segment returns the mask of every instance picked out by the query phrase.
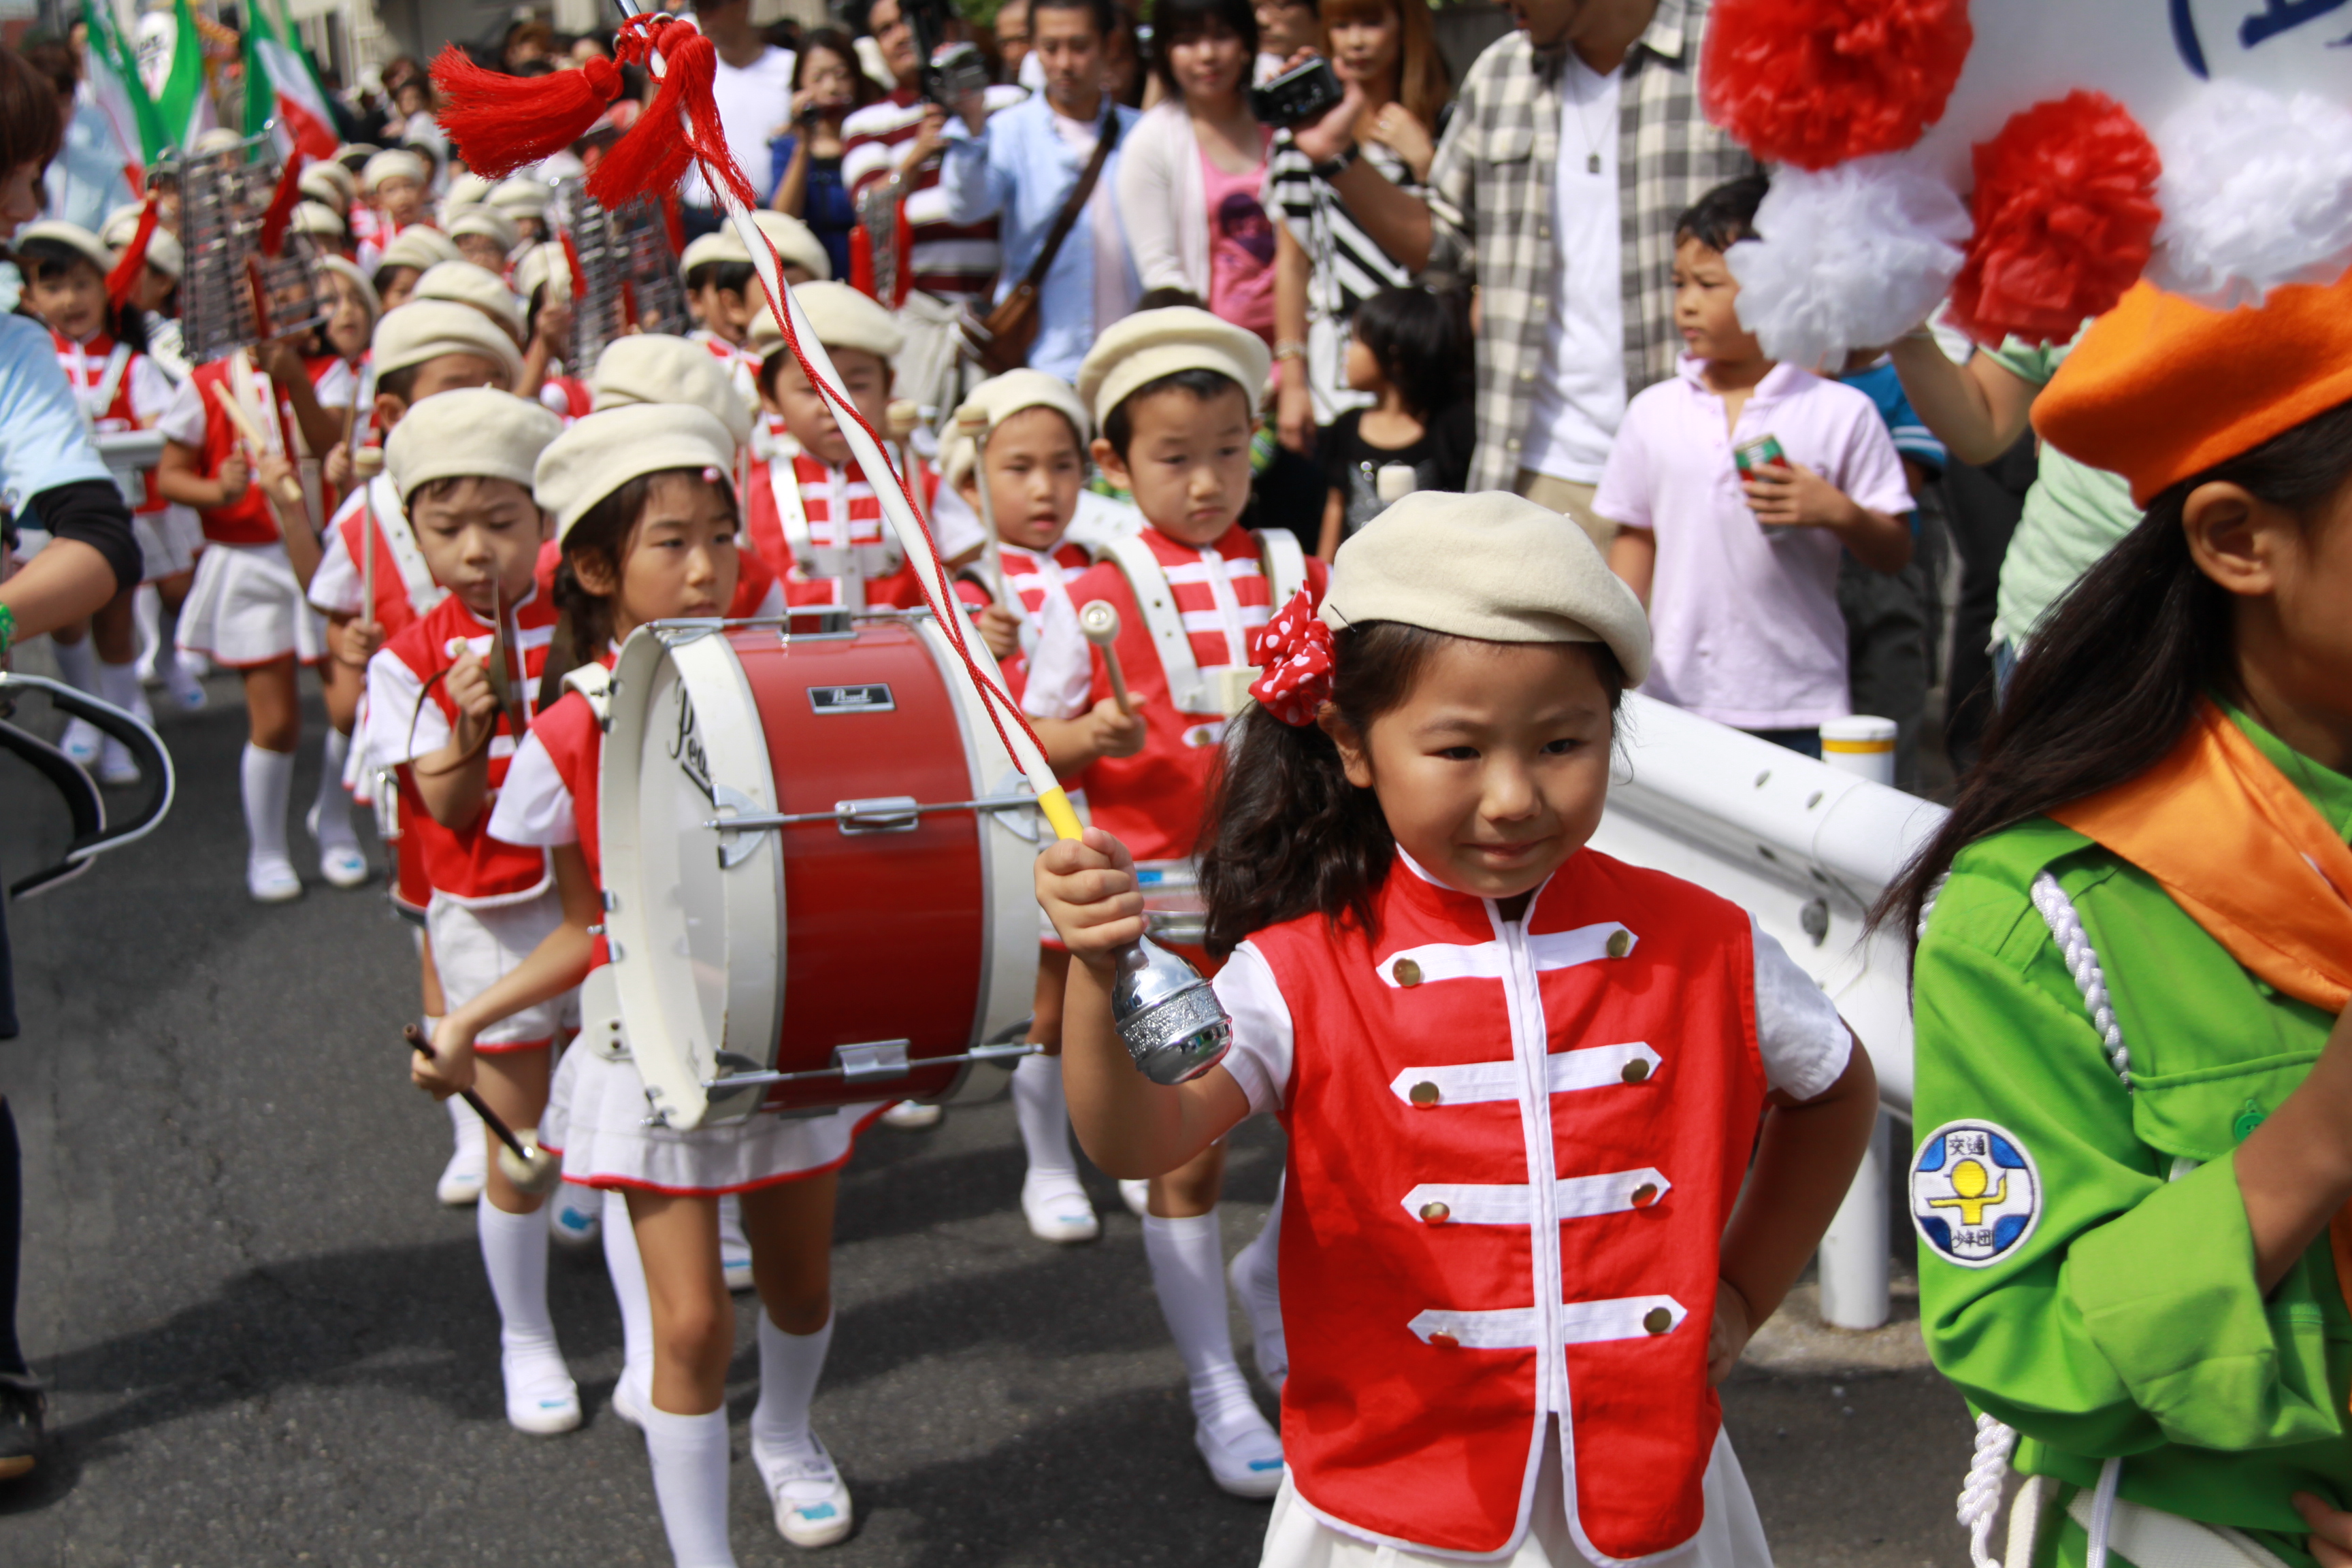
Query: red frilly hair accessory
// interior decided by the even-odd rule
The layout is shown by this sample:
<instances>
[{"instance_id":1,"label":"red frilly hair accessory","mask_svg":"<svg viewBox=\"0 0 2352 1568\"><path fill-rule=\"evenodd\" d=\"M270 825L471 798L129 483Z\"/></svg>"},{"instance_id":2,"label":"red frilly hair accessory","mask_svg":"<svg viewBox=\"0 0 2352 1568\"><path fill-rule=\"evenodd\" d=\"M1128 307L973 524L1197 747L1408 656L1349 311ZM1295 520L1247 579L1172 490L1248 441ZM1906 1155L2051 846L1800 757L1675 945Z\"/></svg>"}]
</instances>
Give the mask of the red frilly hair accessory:
<instances>
[{"instance_id":1,"label":"red frilly hair accessory","mask_svg":"<svg viewBox=\"0 0 2352 1568\"><path fill-rule=\"evenodd\" d=\"M1940 119L1974 42L1966 0L1720 0L1709 16L1700 76L1706 116L1763 159L1816 172L1851 159L1909 148Z\"/></svg>"},{"instance_id":2,"label":"red frilly hair accessory","mask_svg":"<svg viewBox=\"0 0 2352 1568\"><path fill-rule=\"evenodd\" d=\"M1299 727L1314 722L1323 703L1330 698L1334 665L1331 631L1319 616L1310 591L1303 587L1250 639L1250 661L1265 672L1250 688L1252 696L1286 724Z\"/></svg>"}]
</instances>

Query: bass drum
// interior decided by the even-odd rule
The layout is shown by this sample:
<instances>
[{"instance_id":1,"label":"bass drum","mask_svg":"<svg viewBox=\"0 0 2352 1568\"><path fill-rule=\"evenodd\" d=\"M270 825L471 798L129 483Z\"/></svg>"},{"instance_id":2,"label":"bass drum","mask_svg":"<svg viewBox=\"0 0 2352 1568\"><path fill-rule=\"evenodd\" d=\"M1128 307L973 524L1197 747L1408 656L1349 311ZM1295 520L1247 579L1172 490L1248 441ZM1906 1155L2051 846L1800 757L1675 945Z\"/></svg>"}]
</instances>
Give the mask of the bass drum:
<instances>
[{"instance_id":1,"label":"bass drum","mask_svg":"<svg viewBox=\"0 0 2352 1568\"><path fill-rule=\"evenodd\" d=\"M1040 823L1029 789L980 706L950 674L957 657L928 614L859 616L817 610L776 622L657 622L633 634L614 667L602 766L600 836L607 896L606 931L624 1033L655 1117L679 1131L764 1110L793 1115L880 1100L979 1099L1002 1089L1032 1010L1037 952L1033 868Z\"/></svg>"}]
</instances>

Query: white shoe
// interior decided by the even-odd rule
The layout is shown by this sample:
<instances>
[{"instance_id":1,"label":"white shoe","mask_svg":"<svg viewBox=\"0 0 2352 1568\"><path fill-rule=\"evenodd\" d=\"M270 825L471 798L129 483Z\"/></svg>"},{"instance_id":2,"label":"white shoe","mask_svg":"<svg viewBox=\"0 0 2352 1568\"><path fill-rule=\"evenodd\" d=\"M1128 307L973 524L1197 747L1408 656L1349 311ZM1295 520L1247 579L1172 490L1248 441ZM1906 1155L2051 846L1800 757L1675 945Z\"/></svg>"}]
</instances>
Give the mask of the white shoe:
<instances>
[{"instance_id":1,"label":"white shoe","mask_svg":"<svg viewBox=\"0 0 2352 1568\"><path fill-rule=\"evenodd\" d=\"M551 1436L578 1428L583 1419L576 1387L559 1357L538 1352L526 1357L502 1352L501 1367L505 1383L508 1420L517 1429L532 1436Z\"/></svg>"},{"instance_id":2,"label":"white shoe","mask_svg":"<svg viewBox=\"0 0 2352 1568\"><path fill-rule=\"evenodd\" d=\"M595 1245L601 1238L602 1193L572 1183L561 1183L555 1199L547 1207L551 1239L574 1250Z\"/></svg>"},{"instance_id":3,"label":"white shoe","mask_svg":"<svg viewBox=\"0 0 2352 1568\"><path fill-rule=\"evenodd\" d=\"M303 888L299 878L290 862L280 857L249 857L247 873L248 894L257 902L275 904L295 900L302 895Z\"/></svg>"},{"instance_id":4,"label":"white shoe","mask_svg":"<svg viewBox=\"0 0 2352 1568\"><path fill-rule=\"evenodd\" d=\"M1281 1318L1276 1271L1259 1267L1255 1242L1239 1251L1228 1269L1228 1279L1250 1322L1253 1337L1253 1358L1263 1379L1279 1394L1287 1377L1286 1342Z\"/></svg>"},{"instance_id":5,"label":"white shoe","mask_svg":"<svg viewBox=\"0 0 2352 1568\"><path fill-rule=\"evenodd\" d=\"M645 1423L644 1408L625 1369L614 1388L610 1400L610 1407L614 1415L642 1432Z\"/></svg>"},{"instance_id":6,"label":"white shoe","mask_svg":"<svg viewBox=\"0 0 2352 1568\"><path fill-rule=\"evenodd\" d=\"M1129 1210L1139 1218L1148 1216L1149 1182L1144 1180L1120 1180L1118 1184L1121 1198Z\"/></svg>"},{"instance_id":7,"label":"white shoe","mask_svg":"<svg viewBox=\"0 0 2352 1568\"><path fill-rule=\"evenodd\" d=\"M112 787L127 787L138 784L142 776L137 763L128 747L119 741L108 736L104 741L96 770L98 778L102 784Z\"/></svg>"},{"instance_id":8,"label":"white shoe","mask_svg":"<svg viewBox=\"0 0 2352 1568\"><path fill-rule=\"evenodd\" d=\"M845 1540L855 1523L850 1495L827 1451L812 1434L806 1449L780 1454L768 1449L755 1434L751 1444L751 1458L773 1502L775 1526L787 1542L804 1549L821 1548Z\"/></svg>"},{"instance_id":9,"label":"white shoe","mask_svg":"<svg viewBox=\"0 0 2352 1568\"><path fill-rule=\"evenodd\" d=\"M162 680L169 695L183 711L198 711L205 707L208 698L196 671L191 668L185 655L158 660Z\"/></svg>"},{"instance_id":10,"label":"white shoe","mask_svg":"<svg viewBox=\"0 0 2352 1568\"><path fill-rule=\"evenodd\" d=\"M1231 1495L1252 1499L1270 1499L1278 1491L1285 1469L1279 1436L1259 1415L1253 1431L1244 1431L1233 1443L1221 1436L1205 1422L1196 1422L1195 1444L1219 1488Z\"/></svg>"},{"instance_id":11,"label":"white shoe","mask_svg":"<svg viewBox=\"0 0 2352 1568\"><path fill-rule=\"evenodd\" d=\"M321 875L332 887L346 890L361 887L368 881L370 873L365 857L355 839L345 838L335 842L320 842L320 863ZM305 816L305 830L317 841L321 813L315 801Z\"/></svg>"},{"instance_id":12,"label":"white shoe","mask_svg":"<svg viewBox=\"0 0 2352 1568\"><path fill-rule=\"evenodd\" d=\"M86 768L92 767L99 760L105 740L103 732L89 721L76 716L69 720L59 740L59 748L71 761Z\"/></svg>"},{"instance_id":13,"label":"white shoe","mask_svg":"<svg viewBox=\"0 0 2352 1568\"><path fill-rule=\"evenodd\" d=\"M1021 1206L1032 1233L1044 1241L1066 1245L1094 1241L1100 1234L1099 1222L1085 1192L1074 1173L1061 1172L1043 1173L1033 1171L1024 1176L1021 1195Z\"/></svg>"},{"instance_id":14,"label":"white shoe","mask_svg":"<svg viewBox=\"0 0 2352 1568\"><path fill-rule=\"evenodd\" d=\"M941 1106L903 1100L883 1111L881 1119L884 1123L893 1128L905 1131L925 1130L936 1126L941 1120L943 1113Z\"/></svg>"},{"instance_id":15,"label":"white shoe","mask_svg":"<svg viewBox=\"0 0 2352 1568\"><path fill-rule=\"evenodd\" d=\"M478 1128L474 1137L458 1136L450 1159L436 1185L436 1197L442 1205L454 1207L469 1206L479 1200L487 1177L488 1155Z\"/></svg>"},{"instance_id":16,"label":"white shoe","mask_svg":"<svg viewBox=\"0 0 2352 1568\"><path fill-rule=\"evenodd\" d=\"M739 1195L728 1194L720 1199L719 1209L719 1237L722 1270L729 1291L738 1293L753 1289L755 1285L751 1250L743 1232Z\"/></svg>"}]
</instances>

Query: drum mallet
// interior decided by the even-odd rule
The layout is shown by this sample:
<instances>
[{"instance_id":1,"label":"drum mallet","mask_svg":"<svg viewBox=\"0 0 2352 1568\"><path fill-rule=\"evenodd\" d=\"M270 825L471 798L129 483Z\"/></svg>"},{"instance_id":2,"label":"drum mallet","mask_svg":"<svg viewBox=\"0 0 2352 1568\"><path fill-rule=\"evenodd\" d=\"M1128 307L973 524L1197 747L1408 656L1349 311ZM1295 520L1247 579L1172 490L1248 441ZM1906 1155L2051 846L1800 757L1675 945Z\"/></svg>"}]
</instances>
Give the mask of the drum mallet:
<instances>
[{"instance_id":1,"label":"drum mallet","mask_svg":"<svg viewBox=\"0 0 2352 1568\"><path fill-rule=\"evenodd\" d=\"M526 1130L531 1141L527 1144L471 1088L458 1091L500 1143L497 1157L499 1170L518 1191L534 1195L551 1191L561 1178L561 1163L538 1145L534 1130ZM405 1026L403 1037L412 1047L429 1060L437 1060L430 1045L416 1024Z\"/></svg>"},{"instance_id":2,"label":"drum mallet","mask_svg":"<svg viewBox=\"0 0 2352 1568\"><path fill-rule=\"evenodd\" d=\"M221 410L236 427L257 466L268 451L268 440L257 422L224 384L215 383L212 389ZM280 500L290 505L303 504L305 498L299 481L289 476L278 488L278 493Z\"/></svg>"},{"instance_id":3,"label":"drum mallet","mask_svg":"<svg viewBox=\"0 0 2352 1568\"><path fill-rule=\"evenodd\" d=\"M1107 601L1097 600L1089 603L1079 612L1080 629L1088 642L1102 651L1114 697L1122 713L1131 717L1135 710L1124 676L1122 666L1115 646L1121 630L1121 621L1118 610Z\"/></svg>"},{"instance_id":4,"label":"drum mallet","mask_svg":"<svg viewBox=\"0 0 2352 1568\"><path fill-rule=\"evenodd\" d=\"M984 584L999 606L1019 614L1019 606L1011 602L1002 570L999 534L984 458L986 443L991 426L987 407L978 403L967 403L955 412L954 433L971 441L973 447L973 472L985 538L982 561Z\"/></svg>"}]
</instances>

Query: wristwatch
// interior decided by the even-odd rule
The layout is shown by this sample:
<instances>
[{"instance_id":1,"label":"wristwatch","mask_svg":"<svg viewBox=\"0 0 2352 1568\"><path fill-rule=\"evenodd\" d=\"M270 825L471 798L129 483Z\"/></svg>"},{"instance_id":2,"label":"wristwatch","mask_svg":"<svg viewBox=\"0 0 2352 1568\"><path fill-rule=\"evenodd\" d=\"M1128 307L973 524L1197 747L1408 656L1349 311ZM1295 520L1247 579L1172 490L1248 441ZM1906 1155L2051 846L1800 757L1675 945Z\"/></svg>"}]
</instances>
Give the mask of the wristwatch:
<instances>
[{"instance_id":1,"label":"wristwatch","mask_svg":"<svg viewBox=\"0 0 2352 1568\"><path fill-rule=\"evenodd\" d=\"M1310 174L1328 183L1334 180L1358 161L1360 155L1360 145L1352 141L1345 145L1340 153L1330 160L1314 163L1310 166Z\"/></svg>"}]
</instances>

